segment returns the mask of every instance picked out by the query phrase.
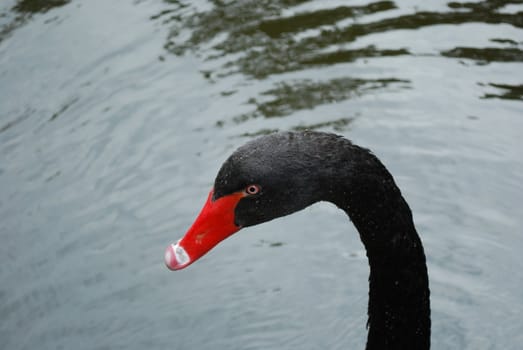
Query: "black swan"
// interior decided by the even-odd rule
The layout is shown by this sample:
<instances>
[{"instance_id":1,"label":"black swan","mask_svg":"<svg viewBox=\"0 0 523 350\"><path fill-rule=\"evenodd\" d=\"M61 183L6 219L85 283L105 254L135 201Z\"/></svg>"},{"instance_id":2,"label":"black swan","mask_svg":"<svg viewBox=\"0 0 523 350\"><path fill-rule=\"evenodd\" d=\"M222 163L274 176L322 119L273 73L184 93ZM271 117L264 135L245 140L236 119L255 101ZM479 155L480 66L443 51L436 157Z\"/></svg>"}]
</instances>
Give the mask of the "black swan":
<instances>
[{"instance_id":1,"label":"black swan","mask_svg":"<svg viewBox=\"0 0 523 350\"><path fill-rule=\"evenodd\" d=\"M423 246L414 226L411 211L391 175L381 162L368 150L355 145L345 138L333 134L306 131L277 133L261 137L247 143L232 154L221 167L206 203L193 225L182 239L168 247L165 254L165 261L168 268L174 270L182 269L197 260L221 241L242 228L259 224L300 210L318 201L329 201L345 211L353 222L365 247L370 267L368 315L368 336L366 349L430 349L430 307L427 268Z\"/></svg>"}]
</instances>

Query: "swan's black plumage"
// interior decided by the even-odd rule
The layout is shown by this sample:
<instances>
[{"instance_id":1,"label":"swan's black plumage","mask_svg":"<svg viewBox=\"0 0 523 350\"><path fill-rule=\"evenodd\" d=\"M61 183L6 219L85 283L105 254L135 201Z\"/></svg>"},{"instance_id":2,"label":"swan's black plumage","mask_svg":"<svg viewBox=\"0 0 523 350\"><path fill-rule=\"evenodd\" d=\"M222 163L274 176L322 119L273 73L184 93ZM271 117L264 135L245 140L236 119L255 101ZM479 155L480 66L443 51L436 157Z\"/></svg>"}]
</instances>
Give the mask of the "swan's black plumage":
<instances>
[{"instance_id":1,"label":"swan's black plumage","mask_svg":"<svg viewBox=\"0 0 523 350\"><path fill-rule=\"evenodd\" d=\"M356 146L346 139L337 135L317 132L286 133L268 135L254 140L239 148L222 166L215 181L214 200L238 191L251 184L257 184L262 188L259 194L241 199L235 210L235 224L242 227L251 226L298 211L318 201L332 202L347 213L356 227L366 250L370 267L368 317L368 334L367 349L428 349L430 345L430 313L428 280L424 250L413 223L411 211L391 175L383 165L369 150Z\"/></svg>"}]
</instances>

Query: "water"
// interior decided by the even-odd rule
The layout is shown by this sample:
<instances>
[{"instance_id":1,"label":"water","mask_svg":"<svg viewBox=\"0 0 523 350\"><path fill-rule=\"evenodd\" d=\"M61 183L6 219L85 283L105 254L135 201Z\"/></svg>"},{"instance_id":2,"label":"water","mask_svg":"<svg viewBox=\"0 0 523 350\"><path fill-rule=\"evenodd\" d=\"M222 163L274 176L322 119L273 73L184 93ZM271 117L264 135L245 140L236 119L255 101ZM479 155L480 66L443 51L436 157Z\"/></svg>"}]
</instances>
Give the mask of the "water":
<instances>
[{"instance_id":1,"label":"water","mask_svg":"<svg viewBox=\"0 0 523 350\"><path fill-rule=\"evenodd\" d=\"M187 269L173 274L162 265L165 246L183 235L204 202L219 167L231 151L254 136L278 130L314 129L337 132L375 151L392 172L411 207L426 250L432 295L433 349L519 349L523 340L522 215L523 131L523 4L519 1L444 2L400 1L307 1L301 0L220 2L91 0L51 1L8 1L0 5L0 349L139 349L148 348L201 349L363 349L366 340L367 262L357 233L343 213L329 204L317 204L298 214L242 231Z\"/></svg>"}]
</instances>

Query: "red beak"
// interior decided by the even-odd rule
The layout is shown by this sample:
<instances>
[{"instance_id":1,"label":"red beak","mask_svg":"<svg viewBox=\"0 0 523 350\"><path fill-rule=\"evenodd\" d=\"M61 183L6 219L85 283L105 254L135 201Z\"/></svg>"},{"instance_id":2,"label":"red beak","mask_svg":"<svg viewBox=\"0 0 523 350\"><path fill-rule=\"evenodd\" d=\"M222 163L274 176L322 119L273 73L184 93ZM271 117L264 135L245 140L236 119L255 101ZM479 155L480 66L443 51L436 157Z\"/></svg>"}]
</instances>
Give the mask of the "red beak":
<instances>
[{"instance_id":1,"label":"red beak","mask_svg":"<svg viewBox=\"0 0 523 350\"><path fill-rule=\"evenodd\" d=\"M211 190L204 206L194 223L181 240L174 244L169 245L165 253L165 263L168 268L172 270L178 270L186 267L200 258L220 242L239 230L241 227L235 225L234 220L234 212L237 204L242 197L244 197L244 193L240 192L235 193L213 200L213 190Z\"/></svg>"}]
</instances>

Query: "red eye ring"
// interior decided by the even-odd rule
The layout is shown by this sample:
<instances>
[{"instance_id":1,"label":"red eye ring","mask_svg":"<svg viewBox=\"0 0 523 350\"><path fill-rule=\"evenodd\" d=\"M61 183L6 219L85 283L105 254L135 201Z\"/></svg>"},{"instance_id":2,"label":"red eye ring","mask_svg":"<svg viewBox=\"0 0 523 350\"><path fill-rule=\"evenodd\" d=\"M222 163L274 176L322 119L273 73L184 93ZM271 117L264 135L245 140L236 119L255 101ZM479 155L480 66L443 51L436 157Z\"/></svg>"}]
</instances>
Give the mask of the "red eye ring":
<instances>
[{"instance_id":1,"label":"red eye ring","mask_svg":"<svg viewBox=\"0 0 523 350\"><path fill-rule=\"evenodd\" d=\"M258 194L261 190L261 187L258 185L253 184L248 186L247 186L244 191L247 195L254 195Z\"/></svg>"}]
</instances>

